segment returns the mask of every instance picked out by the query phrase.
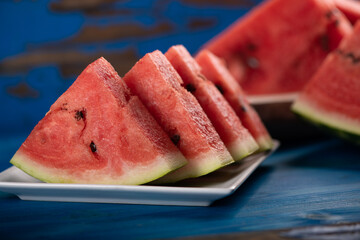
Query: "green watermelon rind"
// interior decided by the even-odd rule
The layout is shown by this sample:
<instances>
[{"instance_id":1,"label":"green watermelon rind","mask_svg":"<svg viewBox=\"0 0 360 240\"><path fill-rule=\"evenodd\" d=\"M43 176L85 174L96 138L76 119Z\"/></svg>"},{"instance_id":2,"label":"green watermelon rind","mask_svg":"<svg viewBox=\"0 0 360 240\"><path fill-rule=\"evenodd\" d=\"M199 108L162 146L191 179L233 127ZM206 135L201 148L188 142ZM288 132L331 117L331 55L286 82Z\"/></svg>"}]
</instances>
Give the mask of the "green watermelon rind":
<instances>
[{"instance_id":1,"label":"green watermelon rind","mask_svg":"<svg viewBox=\"0 0 360 240\"><path fill-rule=\"evenodd\" d=\"M152 172L145 168L141 171L137 171L137 169L129 169L128 174L123 176L116 181L112 179L108 178L110 180L96 178L96 173L100 177L104 177L109 170L105 170L105 173L90 171L84 174L88 175L88 179L93 179L95 180L85 181L74 180L72 173L68 178L65 173L63 177L59 177L60 174L52 169L46 168L29 158L25 154L18 150L9 162L31 176L41 181L49 183L63 183L86 184L98 184L121 185L137 185L144 184L162 177L165 175L182 167L187 164L182 160L184 159L183 155L179 153L173 154L169 154L165 157L160 157L159 161L156 161L158 166L152 166ZM169 162L166 157L174 161Z\"/></svg>"},{"instance_id":2,"label":"green watermelon rind","mask_svg":"<svg viewBox=\"0 0 360 240\"><path fill-rule=\"evenodd\" d=\"M50 174L42 174L40 173L44 171L39 171L39 169L44 169L43 167L38 164L31 164L30 160L28 165L27 162L26 164L28 158L22 153L21 153L19 149L14 155L10 161L11 164L20 169L29 175L41 181L46 182L68 183L73 183L72 181L68 180L65 178L57 178Z\"/></svg>"},{"instance_id":3,"label":"green watermelon rind","mask_svg":"<svg viewBox=\"0 0 360 240\"><path fill-rule=\"evenodd\" d=\"M314 102L311 107L307 102L307 100L302 99L298 99L291 107L292 112L305 121L308 122L322 130L328 133L357 144L360 144L360 121L358 125L353 121L345 116L339 114L333 113L328 113L320 108L316 108Z\"/></svg>"}]
</instances>

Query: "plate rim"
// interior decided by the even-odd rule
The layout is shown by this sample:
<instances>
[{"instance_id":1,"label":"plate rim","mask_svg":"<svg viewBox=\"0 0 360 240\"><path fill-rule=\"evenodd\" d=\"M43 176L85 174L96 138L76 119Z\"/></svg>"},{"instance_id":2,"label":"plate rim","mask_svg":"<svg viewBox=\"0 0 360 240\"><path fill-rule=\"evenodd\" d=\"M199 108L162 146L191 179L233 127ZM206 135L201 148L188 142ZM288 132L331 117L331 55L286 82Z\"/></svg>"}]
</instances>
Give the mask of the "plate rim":
<instances>
[{"instance_id":1,"label":"plate rim","mask_svg":"<svg viewBox=\"0 0 360 240\"><path fill-rule=\"evenodd\" d=\"M257 95L250 95L248 96L249 102L253 105L266 105L280 103L290 103L292 102L298 97L299 93L300 92L292 92L288 93L271 94Z\"/></svg>"}]
</instances>

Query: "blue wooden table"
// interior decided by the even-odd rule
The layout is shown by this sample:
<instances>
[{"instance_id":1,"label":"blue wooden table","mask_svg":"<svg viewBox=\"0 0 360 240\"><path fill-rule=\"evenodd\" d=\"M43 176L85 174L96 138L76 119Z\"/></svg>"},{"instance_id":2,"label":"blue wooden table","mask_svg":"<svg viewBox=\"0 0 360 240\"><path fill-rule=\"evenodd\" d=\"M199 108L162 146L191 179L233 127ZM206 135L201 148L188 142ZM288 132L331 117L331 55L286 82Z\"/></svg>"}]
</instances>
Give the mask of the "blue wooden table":
<instances>
[{"instance_id":1,"label":"blue wooden table","mask_svg":"<svg viewBox=\"0 0 360 240\"><path fill-rule=\"evenodd\" d=\"M90 62L101 56L106 57L117 69L120 75L124 74L136 60L148 52L158 49L165 51L172 45L182 43L194 54L203 44L256 5L262 0L204 1L163 0L123 1L81 1L47 0L34 1L0 1L0 90L0 101L2 113L0 120L0 172L10 167L9 160L35 125L44 115L52 104ZM108 237L120 239L152 239L267 230L329 224L360 222L360 148L329 138L299 143L283 142L281 148L263 163L234 194L216 202L211 207L186 207L50 202L23 201L12 195L0 191L0 239L72 239L81 237L88 239L104 239Z\"/></svg>"},{"instance_id":2,"label":"blue wooden table","mask_svg":"<svg viewBox=\"0 0 360 240\"><path fill-rule=\"evenodd\" d=\"M327 138L304 143L283 143L280 149L263 163L235 193L228 197L218 201L209 207L188 207L109 204L22 201L12 195L0 192L0 239L71 239L81 237L88 239L104 239L108 237L120 239L154 239L254 231L258 231L318 225L360 222L360 148L331 138ZM14 137L5 137L0 140L0 171L10 166L8 162L11 157L25 137Z\"/></svg>"}]
</instances>

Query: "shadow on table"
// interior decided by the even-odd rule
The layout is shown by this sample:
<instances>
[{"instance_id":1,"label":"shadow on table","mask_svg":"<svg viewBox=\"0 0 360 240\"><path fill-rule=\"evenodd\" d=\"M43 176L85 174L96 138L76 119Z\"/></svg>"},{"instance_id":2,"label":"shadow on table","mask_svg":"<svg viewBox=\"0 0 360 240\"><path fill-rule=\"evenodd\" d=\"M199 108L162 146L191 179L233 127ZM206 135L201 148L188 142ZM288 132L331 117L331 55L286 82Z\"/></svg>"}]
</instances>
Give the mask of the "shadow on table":
<instances>
[{"instance_id":1,"label":"shadow on table","mask_svg":"<svg viewBox=\"0 0 360 240\"><path fill-rule=\"evenodd\" d=\"M299 167L322 168L344 169L355 170L360 170L360 147L341 140L333 139L330 140L311 145L307 145L303 147L290 149L284 151L279 154L279 160L275 164L282 167Z\"/></svg>"}]
</instances>

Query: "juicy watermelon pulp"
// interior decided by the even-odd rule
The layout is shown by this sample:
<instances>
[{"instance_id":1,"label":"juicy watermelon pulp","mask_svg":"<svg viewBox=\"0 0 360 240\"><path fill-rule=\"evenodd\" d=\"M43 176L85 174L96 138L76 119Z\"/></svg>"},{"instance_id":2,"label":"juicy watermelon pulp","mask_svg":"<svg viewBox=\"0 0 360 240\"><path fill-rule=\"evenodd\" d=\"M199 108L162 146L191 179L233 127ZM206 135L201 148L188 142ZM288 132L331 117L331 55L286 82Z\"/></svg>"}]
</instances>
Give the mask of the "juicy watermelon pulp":
<instances>
[{"instance_id":1,"label":"juicy watermelon pulp","mask_svg":"<svg viewBox=\"0 0 360 240\"><path fill-rule=\"evenodd\" d=\"M248 102L240 86L232 76L222 61L212 53L206 50L203 50L195 57L202 69L202 73L211 81L215 84L238 116L245 127L252 135L257 142L260 148L260 151L271 149L272 145L272 139L255 110Z\"/></svg>"},{"instance_id":2,"label":"juicy watermelon pulp","mask_svg":"<svg viewBox=\"0 0 360 240\"><path fill-rule=\"evenodd\" d=\"M203 49L207 49L219 57L225 59L227 67L246 93L254 95L291 92L299 91L312 76L325 58L327 54L337 47L342 37L351 33L351 24L336 8L333 1L321 0L303 0L299 1L279 0L272 0L264 2L244 17L240 19L224 31L204 45Z\"/></svg>"},{"instance_id":3,"label":"juicy watermelon pulp","mask_svg":"<svg viewBox=\"0 0 360 240\"><path fill-rule=\"evenodd\" d=\"M328 55L325 61L311 80L300 94L292 107L293 111L311 122L324 128L329 129L334 133L341 137L360 143L360 97L359 99L360 88L360 21L355 27L353 33L342 41L338 49Z\"/></svg>"},{"instance_id":4,"label":"juicy watermelon pulp","mask_svg":"<svg viewBox=\"0 0 360 240\"><path fill-rule=\"evenodd\" d=\"M100 58L86 68L69 89L51 106L50 110L34 129L13 157L11 163L31 175L46 182L110 184L142 184L158 178L184 165L186 160L141 103L137 97L132 94L110 64L105 59Z\"/></svg>"},{"instance_id":5,"label":"juicy watermelon pulp","mask_svg":"<svg viewBox=\"0 0 360 240\"><path fill-rule=\"evenodd\" d=\"M214 126L216 130L219 134L221 139L236 162L256 151L259 147L249 132L242 124L234 111L213 83L205 78L201 73L201 68L191 56L184 46L178 45L170 48L165 54L165 55L181 77L183 81L183 86L194 95Z\"/></svg>"},{"instance_id":6,"label":"juicy watermelon pulp","mask_svg":"<svg viewBox=\"0 0 360 240\"><path fill-rule=\"evenodd\" d=\"M135 64L135 65L124 77L125 82L129 87L141 100L154 117L188 160L187 165L169 174L163 178L158 180L157 183L162 183L173 182L192 177L197 177L213 171L234 161L227 149L194 96L182 87L182 79L163 54L159 51L155 51L147 54Z\"/></svg>"},{"instance_id":7,"label":"juicy watermelon pulp","mask_svg":"<svg viewBox=\"0 0 360 240\"><path fill-rule=\"evenodd\" d=\"M335 4L338 9L345 15L352 24L355 24L358 19L360 19L360 2L357 0L332 0Z\"/></svg>"}]
</instances>

